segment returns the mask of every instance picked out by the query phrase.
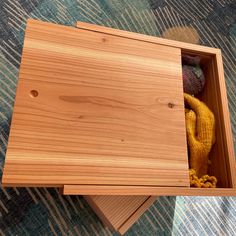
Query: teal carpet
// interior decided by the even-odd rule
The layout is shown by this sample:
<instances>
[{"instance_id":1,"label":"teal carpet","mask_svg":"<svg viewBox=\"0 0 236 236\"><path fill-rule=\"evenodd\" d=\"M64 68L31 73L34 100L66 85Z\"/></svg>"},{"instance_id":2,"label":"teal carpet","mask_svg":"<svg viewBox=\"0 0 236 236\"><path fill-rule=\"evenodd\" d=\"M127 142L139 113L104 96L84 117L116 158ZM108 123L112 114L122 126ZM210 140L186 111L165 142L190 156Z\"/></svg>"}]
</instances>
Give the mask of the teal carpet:
<instances>
[{"instance_id":1,"label":"teal carpet","mask_svg":"<svg viewBox=\"0 0 236 236\"><path fill-rule=\"evenodd\" d=\"M162 36L179 39L178 33L171 34L171 28L176 27L180 35L185 35L184 40L189 40L195 43L222 48L227 89L235 147L236 147L236 5L235 0L208 0L204 1L194 0L103 0L1 0L0 5L0 138L0 174L3 167L14 100L17 83L26 19L30 17L61 24L72 25L78 20L136 32L158 36ZM91 235L117 235L104 227L82 197L78 196L60 196L56 189L34 188L0 188L0 235ZM221 197L161 197L153 205L125 235L227 235L231 236L236 235L236 197L225 198ZM190 27L190 31L186 31L186 27Z\"/></svg>"}]
</instances>

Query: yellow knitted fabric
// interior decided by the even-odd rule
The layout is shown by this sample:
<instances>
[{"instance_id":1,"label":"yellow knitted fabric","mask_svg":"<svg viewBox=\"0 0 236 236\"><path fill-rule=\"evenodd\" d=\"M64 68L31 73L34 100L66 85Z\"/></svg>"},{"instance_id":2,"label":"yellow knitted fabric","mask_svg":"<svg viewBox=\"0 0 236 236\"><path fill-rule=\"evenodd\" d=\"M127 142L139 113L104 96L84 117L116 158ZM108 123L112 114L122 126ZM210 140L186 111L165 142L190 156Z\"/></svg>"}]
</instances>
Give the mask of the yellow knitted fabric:
<instances>
[{"instance_id":1,"label":"yellow knitted fabric","mask_svg":"<svg viewBox=\"0 0 236 236\"><path fill-rule=\"evenodd\" d=\"M204 175L200 178L197 177L196 172L194 169L190 169L189 172L190 181L190 185L191 187L206 188L215 188L217 183L217 181L216 177L207 175Z\"/></svg>"},{"instance_id":2,"label":"yellow knitted fabric","mask_svg":"<svg viewBox=\"0 0 236 236\"><path fill-rule=\"evenodd\" d=\"M208 156L211 148L215 141L215 119L213 114L205 104L194 97L190 95L185 93L184 96L185 104L190 107L190 109L186 109L185 114L187 135L187 139L188 143L190 158L190 168L196 170L196 176L200 177L207 174L208 166L208 161L209 163Z\"/></svg>"}]
</instances>

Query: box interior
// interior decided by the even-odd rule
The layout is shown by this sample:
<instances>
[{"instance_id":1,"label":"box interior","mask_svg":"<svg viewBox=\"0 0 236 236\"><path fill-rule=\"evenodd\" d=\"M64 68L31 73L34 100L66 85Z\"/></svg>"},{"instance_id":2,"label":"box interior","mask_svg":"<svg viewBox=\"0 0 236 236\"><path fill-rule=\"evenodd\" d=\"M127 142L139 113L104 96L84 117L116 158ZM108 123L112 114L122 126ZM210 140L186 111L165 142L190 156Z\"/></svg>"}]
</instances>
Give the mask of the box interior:
<instances>
[{"instance_id":1,"label":"box interior","mask_svg":"<svg viewBox=\"0 0 236 236\"><path fill-rule=\"evenodd\" d=\"M232 180L229 165L229 155L227 151L226 135L224 126L223 125L223 115L220 91L219 80L220 79L217 72L216 61L215 56L202 54L187 52L183 50L182 55L201 56L201 67L203 70L206 80L205 86L203 92L197 96L197 97L207 105L215 115L216 126L215 130L216 134L216 141L212 148L211 152L209 157L211 161L211 163L208 168L208 174L216 176L217 180L217 188L232 188Z\"/></svg>"}]
</instances>

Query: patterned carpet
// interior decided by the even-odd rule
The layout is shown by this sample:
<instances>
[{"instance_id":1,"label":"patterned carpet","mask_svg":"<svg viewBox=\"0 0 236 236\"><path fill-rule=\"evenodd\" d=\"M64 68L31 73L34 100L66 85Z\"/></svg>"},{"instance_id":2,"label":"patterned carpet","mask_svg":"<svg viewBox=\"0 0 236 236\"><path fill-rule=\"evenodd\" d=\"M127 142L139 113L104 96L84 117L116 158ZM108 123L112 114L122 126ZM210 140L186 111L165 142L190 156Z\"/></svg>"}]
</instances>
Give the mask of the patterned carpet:
<instances>
[{"instance_id":1,"label":"patterned carpet","mask_svg":"<svg viewBox=\"0 0 236 236\"><path fill-rule=\"evenodd\" d=\"M76 0L1 0L0 5L0 123L1 130L0 135L0 173L4 164L4 160L18 76L26 18L31 17L60 24L73 25L78 20L136 32L185 41L221 48L223 52L223 56L229 104L235 147L236 147L236 39L236 4L235 0L153 0ZM0 235L112 235L117 235L104 227L82 197L74 196L59 196L57 189L33 188L10 188L6 189L0 188ZM161 197L153 205L127 233L129 235L236 235L236 197L222 198L218 197Z\"/></svg>"}]
</instances>

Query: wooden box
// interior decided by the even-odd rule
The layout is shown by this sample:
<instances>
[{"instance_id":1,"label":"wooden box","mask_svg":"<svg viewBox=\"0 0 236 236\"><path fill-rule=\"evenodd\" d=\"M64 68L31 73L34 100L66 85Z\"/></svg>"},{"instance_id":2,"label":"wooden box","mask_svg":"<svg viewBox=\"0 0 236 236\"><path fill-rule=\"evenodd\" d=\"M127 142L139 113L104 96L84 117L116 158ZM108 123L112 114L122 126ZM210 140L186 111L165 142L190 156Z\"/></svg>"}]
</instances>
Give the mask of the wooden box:
<instances>
[{"instance_id":1,"label":"wooden box","mask_svg":"<svg viewBox=\"0 0 236 236\"><path fill-rule=\"evenodd\" d=\"M221 51L217 49L183 43L79 22L77 28L62 26L29 19L27 26L17 92L2 182L4 186L50 186L63 188L63 194L96 195L208 195L224 196L229 195L236 195L236 183L234 154L225 86ZM181 58L182 54L197 55L201 57L202 67L206 76L206 86L200 97L214 113L216 118L216 143L212 149L210 173L218 178L218 187L214 189L189 188L187 147L186 143Z\"/></svg>"},{"instance_id":2,"label":"wooden box","mask_svg":"<svg viewBox=\"0 0 236 236\"><path fill-rule=\"evenodd\" d=\"M85 198L105 225L123 235L141 215L153 204L157 197L137 196L85 196ZM192 45L160 39L135 34L135 36L141 39L148 40L152 39L154 41L159 40L161 44L165 42L171 45L182 48L182 52L192 55L202 55L202 66L208 78L212 81L215 75L218 81L221 78L223 84L223 88L219 84L213 85L207 83L207 91L199 97L209 105L211 103L211 108L215 106L214 110L218 115L220 110L222 110L223 105L217 107L211 99L211 89L215 91L218 86L225 91L224 84L224 78L222 74L222 61L219 62L221 68L217 70L216 54L215 49L209 54L205 47L205 53L201 51L199 54L198 50L199 46L195 49L196 45ZM225 170L230 169L230 164L223 163L224 168L220 169L217 165L218 161L216 159L214 163L215 167L212 166L211 173L214 174L218 172L218 176L226 176L219 180L221 187L235 186L228 180L232 178L228 176ZM128 33L121 31L115 31L112 29L92 25L80 22L78 22L77 26L82 28L114 34L118 34L124 37ZM223 111L226 116L226 120L230 121L228 116L227 118L228 111ZM211 155L215 156L217 152L217 148L215 148ZM220 104L224 103L227 109L226 101L221 100ZM234 157L233 152L229 151L229 156ZM178 195L186 195L186 192L182 192ZM235 173L233 169L230 174ZM223 97L227 97L226 96L224 91ZM218 95L213 95L215 99ZM234 158L232 158L232 163L234 163ZM191 191L187 193L191 196ZM201 194L197 191L196 195ZM218 137L222 134L218 133ZM181 46L177 45L181 44ZM213 170L217 169L217 171Z\"/></svg>"}]
</instances>

